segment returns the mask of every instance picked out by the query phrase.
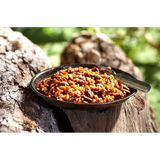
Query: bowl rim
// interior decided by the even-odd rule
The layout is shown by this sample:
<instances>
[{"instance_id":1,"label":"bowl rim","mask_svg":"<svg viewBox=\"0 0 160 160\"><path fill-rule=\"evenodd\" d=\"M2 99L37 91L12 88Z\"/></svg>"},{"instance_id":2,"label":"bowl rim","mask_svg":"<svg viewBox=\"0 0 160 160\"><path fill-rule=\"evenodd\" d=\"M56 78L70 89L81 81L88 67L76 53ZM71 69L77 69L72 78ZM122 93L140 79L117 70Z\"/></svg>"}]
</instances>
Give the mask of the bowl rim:
<instances>
[{"instance_id":1,"label":"bowl rim","mask_svg":"<svg viewBox=\"0 0 160 160\"><path fill-rule=\"evenodd\" d=\"M62 69L72 66L79 67L77 66L88 65L93 65L94 67L94 64L69 64L67 65L63 65L55 67L52 67L44 70L38 73L32 78L30 82L30 86L32 90L33 91L41 97L46 99L46 98L51 101L55 101L54 100L58 102L70 104L80 105L83 106L83 105L85 106L90 105L90 106L94 105L93 106L96 104L97 105L103 105L108 104L106 105L117 103L115 102L123 101L129 98L135 94L137 93L137 91L135 88L133 92L125 97L118 99L117 99L113 101L106 102L96 103L79 103L64 101L57 100L56 98L52 98L48 97L45 95L37 91L33 84L37 77L41 76L43 74L48 72L52 72L53 70L60 69L58 70ZM110 68L115 69L116 69L116 70L124 73L134 78L135 78L134 76L126 72L116 68L112 67ZM129 88L131 88L130 86Z\"/></svg>"}]
</instances>

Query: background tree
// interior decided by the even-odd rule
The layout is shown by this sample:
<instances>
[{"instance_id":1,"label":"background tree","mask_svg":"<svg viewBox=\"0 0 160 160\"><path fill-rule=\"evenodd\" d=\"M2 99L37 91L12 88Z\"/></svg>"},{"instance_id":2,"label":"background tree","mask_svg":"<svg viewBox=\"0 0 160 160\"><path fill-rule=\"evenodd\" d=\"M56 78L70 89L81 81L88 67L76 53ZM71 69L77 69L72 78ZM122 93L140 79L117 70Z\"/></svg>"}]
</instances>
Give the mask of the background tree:
<instances>
[{"instance_id":1,"label":"background tree","mask_svg":"<svg viewBox=\"0 0 160 160\"><path fill-rule=\"evenodd\" d=\"M77 132L137 132L160 132L154 118L154 114L151 108L145 93L139 91L125 102L115 107L103 110L86 111L86 110L79 111L75 110L63 109L57 107L53 107L33 93L30 88L29 85L31 78L37 73L47 68L51 67L50 61L46 54L37 46L19 32L15 32L8 28L0 28L0 39L1 43L0 50L0 75L1 79L0 106L0 132L60 132L72 131ZM112 66L128 72L142 81L142 76L139 70L119 47L116 46L112 41L102 34L98 33L96 36L92 36L88 31L82 31L80 35L76 36L69 42L67 42L65 49L61 55L61 64L90 63L100 64L106 66Z\"/></svg>"}]
</instances>

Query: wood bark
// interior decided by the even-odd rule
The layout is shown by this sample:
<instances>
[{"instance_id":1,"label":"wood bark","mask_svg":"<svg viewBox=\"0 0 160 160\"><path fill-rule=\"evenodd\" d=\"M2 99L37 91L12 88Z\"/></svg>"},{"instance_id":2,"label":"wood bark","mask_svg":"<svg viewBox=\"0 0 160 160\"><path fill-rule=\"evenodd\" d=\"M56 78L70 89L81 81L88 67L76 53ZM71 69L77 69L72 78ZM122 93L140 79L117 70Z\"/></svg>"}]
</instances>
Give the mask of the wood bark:
<instances>
[{"instance_id":1,"label":"wood bark","mask_svg":"<svg viewBox=\"0 0 160 160\"><path fill-rule=\"evenodd\" d=\"M139 91L134 95L126 101L126 102L119 106L111 108L101 111L83 111L63 109L63 110L68 117L72 127L73 127L74 132L137 132L135 133L142 132L159 132L157 124L154 117L154 113L149 103L146 93ZM105 66L109 66L117 68L127 72L131 74L137 78L137 79L142 80L142 76L138 68L133 64L132 60L128 58L124 52L109 39L103 35L99 34L93 37L88 31L82 31L80 35L73 37L72 41L67 43L65 49L61 55L61 64L87 63L100 64Z\"/></svg>"},{"instance_id":2,"label":"wood bark","mask_svg":"<svg viewBox=\"0 0 160 160\"><path fill-rule=\"evenodd\" d=\"M37 73L47 68L51 67L50 61L44 52L19 32L14 32L9 28L0 28L0 132L18 132L22 133L31 132L36 132L40 133L47 132L118 132L160 132L154 118L154 114L149 104L147 97L145 93L139 92L134 96L127 100L123 105L112 108L106 110L98 111L61 110L52 106L33 93L30 89L29 84L32 77ZM77 63L93 63L112 66L121 69L130 73L139 79L143 79L139 70L125 54L121 49L108 40L105 40L96 36L91 36L88 32L84 31L78 36L73 38L72 42L69 42L61 56L62 64Z\"/></svg>"},{"instance_id":3,"label":"wood bark","mask_svg":"<svg viewBox=\"0 0 160 160\"><path fill-rule=\"evenodd\" d=\"M0 28L0 132L21 132L19 133L28 132L60 132L62 129L62 125L60 122L59 118L61 114L57 109L51 108L51 106L43 100L35 95L30 89L29 84L32 77L37 73L43 70L51 67L51 64L47 56L38 46L34 44L28 39L19 32L14 32L9 28Z\"/></svg>"}]
</instances>

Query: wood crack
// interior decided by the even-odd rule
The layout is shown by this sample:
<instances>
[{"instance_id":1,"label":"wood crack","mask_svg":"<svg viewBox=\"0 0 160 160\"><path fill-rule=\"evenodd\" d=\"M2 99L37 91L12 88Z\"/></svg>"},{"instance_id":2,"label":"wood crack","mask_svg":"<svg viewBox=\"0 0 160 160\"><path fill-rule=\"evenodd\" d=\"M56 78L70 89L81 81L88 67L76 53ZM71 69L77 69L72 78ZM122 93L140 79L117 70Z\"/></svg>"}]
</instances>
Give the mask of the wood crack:
<instances>
[{"instance_id":1,"label":"wood crack","mask_svg":"<svg viewBox=\"0 0 160 160\"><path fill-rule=\"evenodd\" d=\"M0 28L0 35L3 35L4 32L6 36L6 41L0 40L1 48L7 48L7 52L6 50L2 51L5 53L0 57L0 70L3 72L0 72L0 83L1 87L0 104L0 113L6 110L5 116L8 121L5 121L6 127L0 125L0 132L32 132L33 130L36 132L59 132L58 125L54 116L55 112L53 114L48 107L48 103L42 102L41 98L37 96L33 95L33 93L30 89L28 85L33 74L37 74L38 69L39 70L43 70L48 68L52 68L48 58L46 55L41 49L37 50L37 46L35 45L29 40L20 33L12 31L10 28ZM30 60L32 60L32 64L37 70L35 70L30 68ZM11 36L14 40L14 42L7 38ZM40 130L37 129L36 126L40 126ZM9 102L12 102L9 106ZM23 53L22 51L27 51ZM25 45L21 44L27 44ZM28 63L25 62L28 61Z\"/></svg>"},{"instance_id":2,"label":"wood crack","mask_svg":"<svg viewBox=\"0 0 160 160\"><path fill-rule=\"evenodd\" d=\"M51 67L49 60L45 53L40 48L37 50L35 45L20 33L12 31L10 28L0 28L0 35L4 35L6 37L1 37L0 41L3 54L0 55L0 69L2 72L0 73L1 85L4 90L3 94L0 97L1 98L0 105L0 118L1 122L0 128L0 132L60 132L59 124L62 124L62 118L56 109L51 109L50 105L39 97L33 94L29 87L29 83L33 75L41 71ZM105 111L100 111L100 113L87 111L69 110L63 110L65 113L70 123L67 127L71 126L74 132L139 132L159 132L157 124L154 118L154 114L150 109L149 103L147 97L142 95L131 96L122 106L124 107L114 107ZM95 51L99 52L99 60L93 64L99 64L106 66L111 66L125 71L133 75L137 78L141 76L140 72L133 63L120 48L106 40L98 38L87 33L87 31L82 33L75 39L75 44L73 41L69 42L61 56L62 60L61 65L66 64L73 64L77 62L82 63L86 62L85 57L92 48ZM93 62L92 56L87 57L87 61ZM7 76L8 72L12 72L13 77L9 78ZM9 106L3 104L4 101L8 101L6 103L13 101ZM134 107L135 105L142 109L139 114L136 108ZM62 128L62 132L69 130L68 128ZM13 37L14 42L9 39L8 37ZM78 56L83 57L78 60ZM3 116L4 110L7 110ZM19 120L17 122L13 119ZM18 86L18 89L14 86ZM13 107L14 111L12 112Z\"/></svg>"},{"instance_id":3,"label":"wood crack","mask_svg":"<svg viewBox=\"0 0 160 160\"><path fill-rule=\"evenodd\" d=\"M83 131L84 133L87 129L88 132L92 132L93 130L97 132L103 132L105 129L105 132L144 132L159 132L158 127L154 119L150 116L147 118L146 114L148 114L150 106L146 102L148 101L146 96L142 96L142 94L136 94L136 96L132 96L123 104L121 108L117 108L107 109L107 112L101 111L97 111L96 114L91 115L89 112L82 116L80 112L75 112L76 116L74 116L70 113L66 113L68 117L75 132ZM129 73L133 75L138 79L143 78L138 68L133 64L132 60L128 58L121 48L112 43L108 40L103 39L96 36L90 36L90 38L85 38L82 33L77 36L75 40L71 40L65 48L61 55L61 59L64 61L61 61L61 65L73 64L77 62L75 55L79 53L78 47L85 56L83 57L85 58L79 59L79 63L90 62L95 62L92 64L99 64L105 66L110 66L124 71ZM91 48L100 53L100 59L94 60L93 56L87 57L88 53ZM82 42L77 45L75 47L75 41L76 39ZM155 126L155 130L153 126L145 126L145 123L149 125L152 122ZM98 115L98 119L102 119L99 122L93 121ZM83 116L85 117L85 122L80 121ZM71 58L70 50L74 51ZM86 121L88 123L90 127L87 127Z\"/></svg>"}]
</instances>

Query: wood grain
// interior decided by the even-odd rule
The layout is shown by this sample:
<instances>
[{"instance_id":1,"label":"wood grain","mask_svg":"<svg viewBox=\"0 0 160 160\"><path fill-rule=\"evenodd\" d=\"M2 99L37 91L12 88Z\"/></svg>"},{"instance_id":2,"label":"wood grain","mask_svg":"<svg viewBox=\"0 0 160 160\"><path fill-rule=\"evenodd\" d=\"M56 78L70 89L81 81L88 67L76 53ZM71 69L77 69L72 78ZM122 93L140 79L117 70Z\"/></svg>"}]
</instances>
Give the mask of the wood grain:
<instances>
[{"instance_id":1,"label":"wood grain","mask_svg":"<svg viewBox=\"0 0 160 160\"><path fill-rule=\"evenodd\" d=\"M0 132L21 132L19 133L28 132L60 132L56 116L57 112L55 113L48 103L44 102L41 98L37 97L30 89L29 84L32 77L39 72L52 66L51 65L48 57L38 46L34 44L28 39L19 32L14 32L9 28L0 28L0 89Z\"/></svg>"},{"instance_id":2,"label":"wood grain","mask_svg":"<svg viewBox=\"0 0 160 160\"><path fill-rule=\"evenodd\" d=\"M115 133L122 132L137 132L135 133L144 132L160 132L154 117L154 113L149 103L146 93L139 91L135 95L130 98L120 106L119 106L101 111L87 111L67 110L63 109L70 121L72 127L75 132L117 132ZM137 78L137 79L142 80L142 76L138 68L133 64L132 60L128 58L121 48L117 46L107 37L97 36L93 36L89 33L84 30L81 34L73 38L71 42L68 42L64 50L61 55L61 64L87 63L100 64L105 66L109 66L117 68L127 72L131 74Z\"/></svg>"}]
</instances>

